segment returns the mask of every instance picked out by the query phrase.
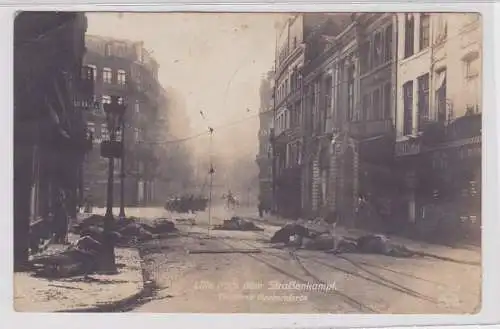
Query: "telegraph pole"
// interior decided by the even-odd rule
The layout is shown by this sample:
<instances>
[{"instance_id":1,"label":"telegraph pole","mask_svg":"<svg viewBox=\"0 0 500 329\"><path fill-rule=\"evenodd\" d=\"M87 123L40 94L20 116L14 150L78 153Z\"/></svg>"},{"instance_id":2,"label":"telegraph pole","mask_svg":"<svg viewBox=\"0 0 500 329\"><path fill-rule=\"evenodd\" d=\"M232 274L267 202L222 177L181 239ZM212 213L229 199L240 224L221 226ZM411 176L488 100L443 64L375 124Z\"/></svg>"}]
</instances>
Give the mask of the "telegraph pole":
<instances>
[{"instance_id":1,"label":"telegraph pole","mask_svg":"<svg viewBox=\"0 0 500 329\"><path fill-rule=\"evenodd\" d=\"M209 172L210 178L209 193L209 197L208 218L208 235L210 238L211 222L211 218L212 198L213 178L213 176L215 172L213 167L212 156L212 144L213 128L209 127L209 135L210 133L209 140L209 149L210 167Z\"/></svg>"}]
</instances>

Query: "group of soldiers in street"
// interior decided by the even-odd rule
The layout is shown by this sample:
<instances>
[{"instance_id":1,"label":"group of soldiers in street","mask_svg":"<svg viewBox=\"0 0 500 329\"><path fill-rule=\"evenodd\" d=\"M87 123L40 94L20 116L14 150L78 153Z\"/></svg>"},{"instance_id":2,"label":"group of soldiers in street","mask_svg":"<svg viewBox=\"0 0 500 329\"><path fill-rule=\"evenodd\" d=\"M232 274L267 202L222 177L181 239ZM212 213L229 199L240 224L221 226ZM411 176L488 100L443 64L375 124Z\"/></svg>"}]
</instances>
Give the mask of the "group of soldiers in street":
<instances>
[{"instance_id":1,"label":"group of soldiers in street","mask_svg":"<svg viewBox=\"0 0 500 329\"><path fill-rule=\"evenodd\" d=\"M208 200L206 197L198 196L195 197L193 194L187 195L179 196L171 198L166 202L165 207L166 210L181 213L193 213L197 211L203 211L207 208Z\"/></svg>"}]
</instances>

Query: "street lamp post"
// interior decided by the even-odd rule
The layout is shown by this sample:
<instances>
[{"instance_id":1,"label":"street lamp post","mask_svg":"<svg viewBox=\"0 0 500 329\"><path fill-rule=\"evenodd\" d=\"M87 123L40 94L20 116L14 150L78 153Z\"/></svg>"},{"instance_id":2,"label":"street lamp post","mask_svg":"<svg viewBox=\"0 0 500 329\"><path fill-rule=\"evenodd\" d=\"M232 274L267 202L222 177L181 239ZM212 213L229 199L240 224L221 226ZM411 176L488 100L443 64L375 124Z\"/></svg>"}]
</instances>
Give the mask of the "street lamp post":
<instances>
[{"instance_id":1,"label":"street lamp post","mask_svg":"<svg viewBox=\"0 0 500 329\"><path fill-rule=\"evenodd\" d=\"M103 244L103 248L99 266L101 271L110 272L116 272L116 267L114 249L115 238L113 233L114 231L113 200L114 170L114 158L121 158L122 149L122 145L116 141L116 134L122 125L126 107L121 97L116 96L112 96L110 104L104 104L104 110L106 114L107 125L109 133L109 141L101 143L101 156L109 159L108 166L107 204L104 222Z\"/></svg>"},{"instance_id":2,"label":"street lamp post","mask_svg":"<svg viewBox=\"0 0 500 329\"><path fill-rule=\"evenodd\" d=\"M125 200L124 202L125 194L125 121L123 117L122 116L121 125L121 164L120 181L121 179L120 186L120 207L119 218L121 218L122 219L126 217L125 212Z\"/></svg>"}]
</instances>

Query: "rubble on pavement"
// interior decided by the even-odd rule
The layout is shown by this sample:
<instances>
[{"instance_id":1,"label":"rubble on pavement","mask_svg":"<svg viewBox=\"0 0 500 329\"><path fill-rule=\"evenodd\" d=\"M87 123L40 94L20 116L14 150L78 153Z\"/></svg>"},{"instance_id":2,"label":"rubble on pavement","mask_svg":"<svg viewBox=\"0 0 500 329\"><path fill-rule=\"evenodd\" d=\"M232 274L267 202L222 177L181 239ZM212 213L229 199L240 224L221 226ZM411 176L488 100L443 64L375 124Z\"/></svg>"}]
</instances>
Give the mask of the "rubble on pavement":
<instances>
[{"instance_id":1,"label":"rubble on pavement","mask_svg":"<svg viewBox=\"0 0 500 329\"><path fill-rule=\"evenodd\" d=\"M131 248L115 248L116 263L120 270L115 274L92 274L88 276L79 275L55 278L46 278L33 275L29 272L22 272L14 273L14 309L19 312L52 312L73 311L93 309L115 304L134 297L143 290L143 279L141 267L141 260L138 250ZM65 246L59 245L50 245L49 251L57 252Z\"/></svg>"},{"instance_id":2,"label":"rubble on pavement","mask_svg":"<svg viewBox=\"0 0 500 329\"><path fill-rule=\"evenodd\" d=\"M229 230L252 231L264 231L264 229L255 225L252 221L248 220L235 216L228 220L224 220L223 224L221 225L217 225L212 228L215 230Z\"/></svg>"},{"instance_id":3,"label":"rubble on pavement","mask_svg":"<svg viewBox=\"0 0 500 329\"><path fill-rule=\"evenodd\" d=\"M98 266L98 258L102 253L104 241L111 239L115 245L126 245L131 242L144 241L151 240L159 237L160 234L174 232L177 230L173 222L163 218L159 218L150 224L140 223L134 218L126 218L117 220L113 223L114 229L108 236L104 229L104 216L93 215L84 219L79 223L73 226L71 231L81 236L75 242L63 250L53 254L37 256L32 259L31 264L36 274L47 277L65 277L77 275L87 275L96 271Z\"/></svg>"},{"instance_id":4,"label":"rubble on pavement","mask_svg":"<svg viewBox=\"0 0 500 329\"><path fill-rule=\"evenodd\" d=\"M283 243L288 244L291 238L299 236L300 237L305 237L312 238L311 233L307 228L302 225L298 224L287 224L284 226L274 234L270 241L272 243Z\"/></svg>"},{"instance_id":5,"label":"rubble on pavement","mask_svg":"<svg viewBox=\"0 0 500 329\"><path fill-rule=\"evenodd\" d=\"M379 254L397 257L412 257L418 253L410 250L403 245L393 244L387 236L378 234L368 234L361 236L356 239L338 236L332 236L331 234L323 232L315 232L300 224L292 223L294 224L286 224L273 235L270 240L271 243L284 243L285 245L296 246L311 250L316 250L331 251L335 253L347 253L351 252Z\"/></svg>"}]
</instances>

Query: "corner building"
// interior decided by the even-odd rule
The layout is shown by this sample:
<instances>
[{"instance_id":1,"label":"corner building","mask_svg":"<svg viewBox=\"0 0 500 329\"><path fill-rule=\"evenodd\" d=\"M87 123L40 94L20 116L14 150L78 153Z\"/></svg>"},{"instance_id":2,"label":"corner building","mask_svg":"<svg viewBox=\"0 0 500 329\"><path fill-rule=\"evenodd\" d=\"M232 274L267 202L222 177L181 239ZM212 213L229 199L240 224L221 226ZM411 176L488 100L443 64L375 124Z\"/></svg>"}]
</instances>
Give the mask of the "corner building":
<instances>
[{"instance_id":1,"label":"corner building","mask_svg":"<svg viewBox=\"0 0 500 329\"><path fill-rule=\"evenodd\" d=\"M149 140L148 131L157 116L161 93L161 87L158 81L158 64L149 54L142 42L137 42L86 35L87 52L84 60L85 66L94 72L95 84L95 93L92 105L87 113L88 128L94 135L94 151L87 156L85 163L83 176L86 195L95 205L103 207L106 202L107 168L108 160L100 156L100 143L109 138L103 104L111 102L111 96L119 96L124 98L127 105L125 120L126 124L125 129L125 206L147 205L154 197L154 179L151 166L154 162L154 151L148 143L141 143ZM114 196L115 207L119 204L120 196L120 178L121 164L119 159L115 159Z\"/></svg>"}]
</instances>

